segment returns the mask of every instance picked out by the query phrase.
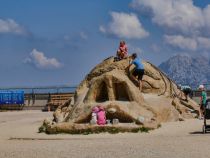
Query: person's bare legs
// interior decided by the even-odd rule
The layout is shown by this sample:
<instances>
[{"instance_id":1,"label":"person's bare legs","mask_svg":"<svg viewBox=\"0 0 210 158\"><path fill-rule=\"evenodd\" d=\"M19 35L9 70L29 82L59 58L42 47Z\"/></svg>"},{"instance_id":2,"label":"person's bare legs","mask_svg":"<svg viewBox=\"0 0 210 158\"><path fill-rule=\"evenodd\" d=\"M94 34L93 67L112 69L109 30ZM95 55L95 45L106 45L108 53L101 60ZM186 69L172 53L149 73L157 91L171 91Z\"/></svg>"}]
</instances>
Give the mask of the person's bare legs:
<instances>
[{"instance_id":1,"label":"person's bare legs","mask_svg":"<svg viewBox=\"0 0 210 158\"><path fill-rule=\"evenodd\" d=\"M135 81L139 84L138 85L140 92L142 91L142 80L138 80L135 76L131 74L130 76L131 80Z\"/></svg>"},{"instance_id":2,"label":"person's bare legs","mask_svg":"<svg viewBox=\"0 0 210 158\"><path fill-rule=\"evenodd\" d=\"M183 92L181 90L180 95L181 100L183 97Z\"/></svg>"},{"instance_id":3,"label":"person's bare legs","mask_svg":"<svg viewBox=\"0 0 210 158\"><path fill-rule=\"evenodd\" d=\"M203 114L204 112L202 108L200 106L199 115L199 119L202 119L203 118ZM201 104L201 106L202 106L202 105Z\"/></svg>"},{"instance_id":4,"label":"person's bare legs","mask_svg":"<svg viewBox=\"0 0 210 158\"><path fill-rule=\"evenodd\" d=\"M186 100L188 103L188 95L186 95Z\"/></svg>"},{"instance_id":5,"label":"person's bare legs","mask_svg":"<svg viewBox=\"0 0 210 158\"><path fill-rule=\"evenodd\" d=\"M185 100L186 101L188 101L187 93L186 95L184 92Z\"/></svg>"},{"instance_id":6,"label":"person's bare legs","mask_svg":"<svg viewBox=\"0 0 210 158\"><path fill-rule=\"evenodd\" d=\"M139 83L139 82L134 75L131 74L130 76L131 80L133 80L135 82Z\"/></svg>"},{"instance_id":7,"label":"person's bare legs","mask_svg":"<svg viewBox=\"0 0 210 158\"><path fill-rule=\"evenodd\" d=\"M199 109L199 115L198 119L201 119L201 109Z\"/></svg>"},{"instance_id":8,"label":"person's bare legs","mask_svg":"<svg viewBox=\"0 0 210 158\"><path fill-rule=\"evenodd\" d=\"M139 89L141 93L142 90L142 80L137 81L139 82Z\"/></svg>"}]
</instances>

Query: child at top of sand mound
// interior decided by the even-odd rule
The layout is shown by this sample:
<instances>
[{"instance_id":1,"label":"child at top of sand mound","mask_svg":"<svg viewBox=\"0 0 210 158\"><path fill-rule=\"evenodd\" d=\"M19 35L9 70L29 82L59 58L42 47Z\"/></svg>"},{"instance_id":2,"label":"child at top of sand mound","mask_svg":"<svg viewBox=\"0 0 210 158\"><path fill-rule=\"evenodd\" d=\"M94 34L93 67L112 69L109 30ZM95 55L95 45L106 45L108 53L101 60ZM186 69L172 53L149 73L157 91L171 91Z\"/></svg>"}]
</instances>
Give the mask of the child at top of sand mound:
<instances>
[{"instance_id":1,"label":"child at top of sand mound","mask_svg":"<svg viewBox=\"0 0 210 158\"><path fill-rule=\"evenodd\" d=\"M116 56L117 55L116 61L126 58L128 54L128 49L126 44L125 41L120 41L119 47L117 51L117 52Z\"/></svg>"}]
</instances>

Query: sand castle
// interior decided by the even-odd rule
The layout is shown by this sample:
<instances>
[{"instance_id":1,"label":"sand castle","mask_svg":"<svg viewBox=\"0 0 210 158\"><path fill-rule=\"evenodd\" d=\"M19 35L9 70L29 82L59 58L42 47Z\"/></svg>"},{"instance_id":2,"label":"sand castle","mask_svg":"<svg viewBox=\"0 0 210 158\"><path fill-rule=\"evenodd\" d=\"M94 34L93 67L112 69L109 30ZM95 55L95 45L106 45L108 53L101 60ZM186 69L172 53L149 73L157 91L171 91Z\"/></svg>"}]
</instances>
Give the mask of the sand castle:
<instances>
[{"instance_id":1,"label":"sand castle","mask_svg":"<svg viewBox=\"0 0 210 158\"><path fill-rule=\"evenodd\" d=\"M186 118L190 118L197 117L199 107L193 100L189 99L188 103L178 96L181 92L177 87L175 83L156 67L150 63L145 61L143 63L145 67L145 74L143 78L143 88L141 93L135 82L129 78L129 71L128 72L129 59L124 59L114 63L114 58L110 57L99 64L91 71L81 83L76 90L74 97L70 99L67 103L59 107L55 112L53 121L44 120L44 124L47 133L58 133L62 132L69 133L81 133L87 130L92 132L95 131L108 131L113 129L113 127L122 131L135 131L142 127L154 129L158 127L162 122L183 120ZM119 124L115 125L106 125L104 126L90 125L91 113L92 108L97 105L101 105L105 108L107 119L111 120L114 119L119 119ZM132 66L129 70L132 71Z\"/></svg>"}]
</instances>

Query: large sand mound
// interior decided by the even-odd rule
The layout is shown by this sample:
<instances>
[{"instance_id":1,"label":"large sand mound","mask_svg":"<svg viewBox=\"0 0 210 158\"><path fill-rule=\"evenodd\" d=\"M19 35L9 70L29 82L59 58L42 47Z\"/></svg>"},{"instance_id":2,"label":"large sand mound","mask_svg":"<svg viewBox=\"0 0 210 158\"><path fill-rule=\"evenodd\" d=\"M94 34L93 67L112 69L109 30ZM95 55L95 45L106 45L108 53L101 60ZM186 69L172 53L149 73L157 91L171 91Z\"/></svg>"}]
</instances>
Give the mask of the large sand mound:
<instances>
[{"instance_id":1,"label":"large sand mound","mask_svg":"<svg viewBox=\"0 0 210 158\"><path fill-rule=\"evenodd\" d=\"M78 87L73 98L72 97L71 102L61 106L55 111L53 122L45 120L46 130L49 133L67 132L72 133L72 131L80 129L85 130L97 129L95 127L88 124L91 118L91 111L93 107L100 104L107 110L107 119L112 119L117 118L121 124L115 126L121 128L126 124L129 124L128 129L142 126L152 128L156 128L162 122L183 120L185 118L192 118L197 116L198 110L198 105L193 100L189 99L188 102L177 96L182 92L177 88L176 84L172 81L156 67L150 63L144 61L143 63L145 67L145 74L143 78L143 92L141 93L135 83L129 78L129 74L127 69L129 64L129 59L125 59L117 62L116 63L112 57L105 60L94 68L86 77Z\"/></svg>"}]
</instances>

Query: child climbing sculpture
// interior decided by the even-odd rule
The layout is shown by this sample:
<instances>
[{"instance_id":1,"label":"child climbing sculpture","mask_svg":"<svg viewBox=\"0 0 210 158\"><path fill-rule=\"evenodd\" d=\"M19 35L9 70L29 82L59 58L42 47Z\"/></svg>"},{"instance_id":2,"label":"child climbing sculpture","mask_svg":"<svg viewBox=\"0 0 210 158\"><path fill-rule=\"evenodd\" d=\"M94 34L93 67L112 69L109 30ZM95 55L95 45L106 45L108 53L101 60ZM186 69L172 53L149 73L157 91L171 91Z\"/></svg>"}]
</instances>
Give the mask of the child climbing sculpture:
<instances>
[{"instance_id":1,"label":"child climbing sculpture","mask_svg":"<svg viewBox=\"0 0 210 158\"><path fill-rule=\"evenodd\" d=\"M129 65L128 70L132 64L136 67L135 68L133 72L130 77L132 77L130 78L136 81L137 80L138 82L138 84L140 92L142 91L142 80L144 73L144 66L139 58L137 58L137 54L135 53L134 52L131 56L132 61ZM136 78L137 76L137 79Z\"/></svg>"}]
</instances>

